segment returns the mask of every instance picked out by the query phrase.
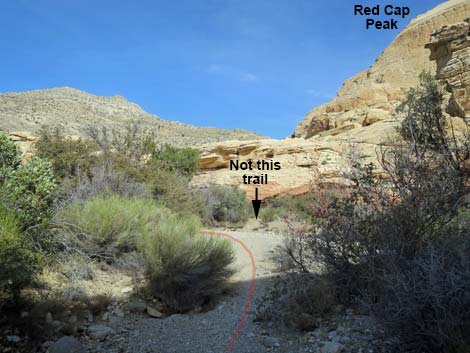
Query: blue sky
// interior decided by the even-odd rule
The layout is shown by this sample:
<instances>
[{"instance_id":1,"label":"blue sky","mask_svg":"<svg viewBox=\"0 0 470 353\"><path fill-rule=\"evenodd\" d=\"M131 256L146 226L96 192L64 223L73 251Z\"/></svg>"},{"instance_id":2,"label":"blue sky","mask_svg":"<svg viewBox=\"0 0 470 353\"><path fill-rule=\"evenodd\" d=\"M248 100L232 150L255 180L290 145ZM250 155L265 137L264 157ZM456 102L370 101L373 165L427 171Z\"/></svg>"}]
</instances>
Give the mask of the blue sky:
<instances>
[{"instance_id":1,"label":"blue sky","mask_svg":"<svg viewBox=\"0 0 470 353\"><path fill-rule=\"evenodd\" d=\"M99 95L122 95L147 111L163 118L201 126L248 129L270 137L281 138L290 135L307 111L333 97L345 79L368 67L399 32L364 29L365 18L353 16L353 4L372 5L389 2L365 0L361 1L337 0L322 1L304 0L96 0L0 0L0 49L0 92L8 92L68 86ZM414 17L439 4L442 0L413 1L395 0L392 5L411 7L411 15L398 23L401 29Z\"/></svg>"}]
</instances>

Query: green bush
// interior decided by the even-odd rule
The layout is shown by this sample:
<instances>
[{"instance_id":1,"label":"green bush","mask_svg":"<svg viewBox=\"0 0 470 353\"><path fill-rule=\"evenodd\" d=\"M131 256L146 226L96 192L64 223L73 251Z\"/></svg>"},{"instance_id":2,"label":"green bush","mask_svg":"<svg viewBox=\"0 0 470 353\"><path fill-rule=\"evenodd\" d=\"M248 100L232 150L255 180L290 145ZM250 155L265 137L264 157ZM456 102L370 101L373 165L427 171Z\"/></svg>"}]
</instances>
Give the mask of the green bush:
<instances>
[{"instance_id":1,"label":"green bush","mask_svg":"<svg viewBox=\"0 0 470 353\"><path fill-rule=\"evenodd\" d=\"M0 207L0 292L10 294L17 298L21 289L31 284L37 271L39 270L39 255L31 251L28 247L28 243L27 239L20 229L19 222L13 214Z\"/></svg>"},{"instance_id":2,"label":"green bush","mask_svg":"<svg viewBox=\"0 0 470 353\"><path fill-rule=\"evenodd\" d=\"M40 133L38 141L35 144L36 156L47 159L51 162L55 175L60 179L75 177L80 173L85 176L90 173L92 167L97 163L98 157L92 153L98 151L98 146L93 142L80 139L74 139L63 136L61 130L57 128L52 130L47 128L43 128Z\"/></svg>"},{"instance_id":3,"label":"green bush","mask_svg":"<svg viewBox=\"0 0 470 353\"><path fill-rule=\"evenodd\" d=\"M59 211L55 218L55 224L59 226L62 242L65 246L79 248L90 256L104 259L113 262L120 252L136 250L136 241L146 231L146 227L153 227L158 221L162 212L162 208L156 205L153 201L135 198L131 199L117 195L99 195L88 200L84 203L75 202Z\"/></svg>"},{"instance_id":4,"label":"green bush","mask_svg":"<svg viewBox=\"0 0 470 353\"><path fill-rule=\"evenodd\" d=\"M90 137L101 150L101 158L107 162L111 162L116 170L132 177L138 181L153 181L154 175L159 176L158 171L164 170L180 176L190 177L198 168L199 154L198 150L187 147L178 147L167 144L159 146L155 134L142 128L139 122L130 122L123 131L113 130L109 130L103 127L101 130L95 127L88 127L87 132Z\"/></svg>"},{"instance_id":5,"label":"green bush","mask_svg":"<svg viewBox=\"0 0 470 353\"><path fill-rule=\"evenodd\" d=\"M448 124L442 110L443 95L439 88L437 82L433 79L430 73L422 72L419 77L420 82L418 86L409 90L404 101L400 105L397 109L397 112L402 114L404 118L399 129L400 134L408 141L413 141L423 146L428 146L433 149L440 150L446 146L442 134Z\"/></svg>"},{"instance_id":6,"label":"green bush","mask_svg":"<svg viewBox=\"0 0 470 353\"><path fill-rule=\"evenodd\" d=\"M230 266L233 261L233 250L228 240L207 236L196 235L201 225L195 216L182 218L168 211L155 227L145 234L140 247L146 261L151 290L156 296L160 297L169 309L173 311L183 312L208 303L223 291L223 285L233 272Z\"/></svg>"},{"instance_id":7,"label":"green bush","mask_svg":"<svg viewBox=\"0 0 470 353\"><path fill-rule=\"evenodd\" d=\"M275 213L279 215L292 215L306 220L307 221L314 221L314 216L312 210L312 203L315 202L315 198L316 196L314 192L310 192L300 195L295 196L287 195L283 195L275 197L266 201L265 210L273 209L271 216ZM262 214L260 212L260 217Z\"/></svg>"},{"instance_id":8,"label":"green bush","mask_svg":"<svg viewBox=\"0 0 470 353\"><path fill-rule=\"evenodd\" d=\"M266 225L275 220L279 217L285 215L282 211L284 211L283 210L279 208L267 207L268 208L263 208L263 210L259 215L259 217L261 221L264 225Z\"/></svg>"},{"instance_id":9,"label":"green bush","mask_svg":"<svg viewBox=\"0 0 470 353\"><path fill-rule=\"evenodd\" d=\"M177 147L166 144L158 148L156 148L151 157L150 164L155 163L159 167L171 172L174 172L186 176L190 176L198 169L199 161L199 151L189 147Z\"/></svg>"},{"instance_id":10,"label":"green bush","mask_svg":"<svg viewBox=\"0 0 470 353\"><path fill-rule=\"evenodd\" d=\"M16 169L10 171L0 190L0 196L3 202L18 215L22 228L26 229L30 227L40 225L48 221L52 215L55 198L54 197L57 187L53 174L51 166L48 161L35 157L27 163L19 165Z\"/></svg>"},{"instance_id":11,"label":"green bush","mask_svg":"<svg viewBox=\"0 0 470 353\"><path fill-rule=\"evenodd\" d=\"M202 214L202 219L204 224L211 225L231 224L232 225L242 225L247 221L249 212L249 206L246 200L246 194L242 191L235 187L231 187L218 185L212 185L198 191L203 203Z\"/></svg>"},{"instance_id":12,"label":"green bush","mask_svg":"<svg viewBox=\"0 0 470 353\"><path fill-rule=\"evenodd\" d=\"M8 136L8 135L0 131L0 171L3 171L8 168L16 168L21 162L21 152L18 146L13 143ZM1 183L1 178L0 181Z\"/></svg>"}]
</instances>

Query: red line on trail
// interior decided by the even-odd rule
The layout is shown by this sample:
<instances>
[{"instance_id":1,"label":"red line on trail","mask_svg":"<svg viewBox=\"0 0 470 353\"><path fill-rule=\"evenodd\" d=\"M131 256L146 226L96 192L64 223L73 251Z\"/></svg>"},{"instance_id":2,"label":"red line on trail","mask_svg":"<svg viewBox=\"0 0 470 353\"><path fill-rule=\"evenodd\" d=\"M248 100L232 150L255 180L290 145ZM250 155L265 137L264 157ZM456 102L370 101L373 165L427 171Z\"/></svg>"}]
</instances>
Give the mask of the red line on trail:
<instances>
[{"instance_id":1,"label":"red line on trail","mask_svg":"<svg viewBox=\"0 0 470 353\"><path fill-rule=\"evenodd\" d=\"M225 351L230 352L243 326L249 311L254 294L256 278L256 267L254 257L251 251L244 242L237 238L231 235L225 233L219 232L208 231L204 231L201 233L208 235L225 237L241 245L250 258L252 269L252 276L251 280L250 289L243 312L242 317L235 330L229 342Z\"/></svg>"}]
</instances>

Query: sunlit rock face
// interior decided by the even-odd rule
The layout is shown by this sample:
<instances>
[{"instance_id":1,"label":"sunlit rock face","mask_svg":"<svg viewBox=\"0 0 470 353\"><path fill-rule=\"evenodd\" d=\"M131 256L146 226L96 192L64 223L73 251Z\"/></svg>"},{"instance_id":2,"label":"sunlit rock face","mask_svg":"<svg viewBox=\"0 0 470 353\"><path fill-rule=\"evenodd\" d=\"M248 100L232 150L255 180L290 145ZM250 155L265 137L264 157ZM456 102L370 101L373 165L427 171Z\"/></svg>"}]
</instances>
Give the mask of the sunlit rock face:
<instances>
[{"instance_id":1,"label":"sunlit rock face","mask_svg":"<svg viewBox=\"0 0 470 353\"><path fill-rule=\"evenodd\" d=\"M292 194L305 193L319 183L345 183L343 176L349 169L351 156L365 163L373 162L376 166L375 174L382 174L377 162L377 152L393 140L399 121L394 111L408 89L417 85L419 75L424 69L436 75L449 92L446 98L446 109L457 128L466 126L463 117L469 115L469 85L470 79L468 35L468 21L460 22L470 16L470 0L451 0L416 18L405 28L370 68L346 81L336 97L332 101L310 111L296 129L292 138L283 140L230 141L201 145L201 172L194 177L193 184L201 186L209 183L240 186L250 196L254 195L254 186L242 184L243 171L232 171L229 167L230 159L249 160L270 159L281 162L282 170L269 172L269 184L260 186L260 198L287 193Z\"/></svg>"},{"instance_id":2,"label":"sunlit rock face","mask_svg":"<svg viewBox=\"0 0 470 353\"><path fill-rule=\"evenodd\" d=\"M353 129L359 129L364 126L386 119L392 115L397 104L407 90L417 84L419 74L424 70L436 74L436 64L433 60L429 60L429 52L425 47L429 40L431 33L438 31L444 26L459 22L466 18L470 17L470 0L452 0L445 2L424 14L417 17L411 22L384 51L370 68L347 80L332 101L315 108L309 112L296 128L293 137L306 138L312 138L335 130L339 133Z\"/></svg>"},{"instance_id":3,"label":"sunlit rock face","mask_svg":"<svg viewBox=\"0 0 470 353\"><path fill-rule=\"evenodd\" d=\"M448 93L447 99L448 101L446 112L452 116L470 119L470 18L467 18L465 21L445 26L432 33L431 40L426 46L431 52L430 59L437 63L436 78L442 82L445 86Z\"/></svg>"}]
</instances>

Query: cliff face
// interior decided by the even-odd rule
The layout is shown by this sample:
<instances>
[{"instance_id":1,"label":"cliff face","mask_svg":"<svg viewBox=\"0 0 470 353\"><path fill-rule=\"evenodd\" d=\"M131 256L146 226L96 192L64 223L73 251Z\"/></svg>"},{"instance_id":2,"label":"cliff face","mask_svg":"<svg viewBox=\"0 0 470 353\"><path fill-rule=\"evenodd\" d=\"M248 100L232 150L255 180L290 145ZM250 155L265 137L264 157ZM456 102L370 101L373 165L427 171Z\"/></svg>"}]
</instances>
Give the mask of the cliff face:
<instances>
[{"instance_id":1,"label":"cliff face","mask_svg":"<svg viewBox=\"0 0 470 353\"><path fill-rule=\"evenodd\" d=\"M442 82L448 93L446 110L449 115L463 118L470 120L470 18L462 22L443 27L432 34L430 42L426 46L431 52L430 59L436 61L437 65L436 74L436 78Z\"/></svg>"},{"instance_id":2,"label":"cliff face","mask_svg":"<svg viewBox=\"0 0 470 353\"><path fill-rule=\"evenodd\" d=\"M296 128L293 137L310 138L314 136L322 136L326 132L337 129L349 130L359 128L373 124L380 120L386 119L392 115L397 103L406 91L417 84L417 79L420 72L424 70L436 73L436 64L429 59L429 51L424 48L429 40L430 34L444 26L461 21L465 18L470 17L470 0L449 0L413 20L384 51L371 67L346 81L333 100L310 111Z\"/></svg>"},{"instance_id":3,"label":"cliff face","mask_svg":"<svg viewBox=\"0 0 470 353\"><path fill-rule=\"evenodd\" d=\"M345 182L341 175L348 170L351 154L365 163L371 162L377 165L376 151L379 147L387 144L399 123L393 113L396 106L407 90L417 84L419 73L423 70L431 70L446 89L446 109L457 133L467 124L463 118L470 118L470 48L469 21L459 22L470 15L470 0L447 2L412 21L369 70L361 73L346 82L336 98L331 102L314 109L297 128L295 136L305 138L294 138L283 140L231 141L201 146L201 172L193 180L194 184L212 183L241 186L250 196L254 195L254 185L241 185L241 177L245 172L228 170L231 159L247 160L270 159L281 162L282 170L269 173L271 179L268 184L260 186L260 197L267 197L283 193L298 194L309 190L316 181L337 183ZM380 174L380 169L376 168L375 173Z\"/></svg>"}]
</instances>

